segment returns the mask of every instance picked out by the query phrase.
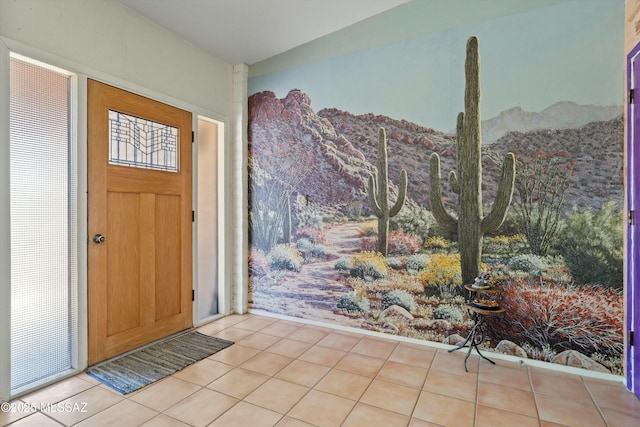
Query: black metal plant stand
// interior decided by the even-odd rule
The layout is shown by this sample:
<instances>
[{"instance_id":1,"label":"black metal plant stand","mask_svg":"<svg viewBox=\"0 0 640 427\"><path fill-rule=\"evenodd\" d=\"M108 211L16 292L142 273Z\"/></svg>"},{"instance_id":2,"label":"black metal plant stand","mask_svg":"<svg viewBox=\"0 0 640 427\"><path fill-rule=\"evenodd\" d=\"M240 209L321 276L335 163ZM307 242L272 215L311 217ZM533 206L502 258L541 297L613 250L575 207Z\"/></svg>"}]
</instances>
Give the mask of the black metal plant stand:
<instances>
[{"instance_id":1,"label":"black metal plant stand","mask_svg":"<svg viewBox=\"0 0 640 427\"><path fill-rule=\"evenodd\" d=\"M468 351L464 361L465 372L468 372L467 365L467 360L474 348L481 357L486 360L495 365L495 362L483 355L478 346L483 342L485 333L484 334L483 325L486 319L492 316L502 315L506 310L500 306L490 307L480 306L474 303L474 298L477 293L501 293L503 289L495 287L491 287L483 289L478 288L474 288L470 285L464 285L469 292L469 299L465 307L472 313L473 319L473 326L465 341L456 347L448 350L449 353L468 347Z\"/></svg>"}]
</instances>

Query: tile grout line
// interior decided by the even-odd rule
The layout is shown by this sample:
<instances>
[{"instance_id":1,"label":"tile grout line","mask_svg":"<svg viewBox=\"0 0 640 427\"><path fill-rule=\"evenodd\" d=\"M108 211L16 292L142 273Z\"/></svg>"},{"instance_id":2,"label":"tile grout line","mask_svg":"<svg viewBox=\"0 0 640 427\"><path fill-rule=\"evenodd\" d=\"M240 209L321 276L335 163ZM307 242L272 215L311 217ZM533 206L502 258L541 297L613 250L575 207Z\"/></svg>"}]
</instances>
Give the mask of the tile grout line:
<instances>
[{"instance_id":1,"label":"tile grout line","mask_svg":"<svg viewBox=\"0 0 640 427\"><path fill-rule=\"evenodd\" d=\"M345 358L347 354L351 353L351 350L356 347L358 343L362 340L361 336L356 343L347 351L345 353L332 367L326 367L330 369L319 379L312 386L308 388L307 392L291 407L283 417L289 417L296 420L310 424L308 421L302 420L291 415L289 415L292 410L313 390L325 393L334 396L338 397L342 397L331 393L323 392L325 391L316 390L315 387L330 373L334 370L342 371L336 367L341 360ZM321 341L327 336L337 331L335 329L330 332L324 337L315 343L310 343L311 347L307 351L317 345L318 346L324 348L330 348L334 350L340 350L331 347L327 347L317 344ZM344 423L353 410L353 407L342 422L341 425ZM320 366L325 366L310 362L302 360L301 362L309 363ZM306 351L299 356L294 360L300 360L299 357L306 353ZM354 409L359 401L359 399L355 401Z\"/></svg>"},{"instance_id":2,"label":"tile grout line","mask_svg":"<svg viewBox=\"0 0 640 427\"><path fill-rule=\"evenodd\" d=\"M602 419L606 427L607 425L608 427L608 423L605 416L595 398L591 390L585 382L584 377L580 376L579 376L581 383L586 390L593 403Z\"/></svg>"},{"instance_id":3,"label":"tile grout line","mask_svg":"<svg viewBox=\"0 0 640 427\"><path fill-rule=\"evenodd\" d=\"M411 414L409 417L409 424L411 424L411 420L414 419L414 415L418 406L418 402L420 401L420 397L424 391L424 387L427 382L427 378L429 378L429 373L431 372L431 368L433 365L433 361L438 353L438 349L434 352L428 367L426 375L424 377L424 381L422 381L422 387L420 387L420 393L418 393L418 398L416 399L416 403L413 404L413 409L411 410ZM421 419L419 418L415 418L419 420Z\"/></svg>"},{"instance_id":4,"label":"tile grout line","mask_svg":"<svg viewBox=\"0 0 640 427\"><path fill-rule=\"evenodd\" d=\"M484 406L496 409L498 410L525 417L538 420L538 424L540 425L542 421L540 417L535 398L535 394L532 390L531 384L531 380L529 378L528 367L527 370L527 377L529 380L529 386L530 390L523 390L519 388L506 385L499 383L493 383L485 381L485 383L503 387L512 389L517 391L521 391L531 393L532 397L534 400L534 404L536 411L536 416L529 415L510 409L506 409L503 407L497 406L490 404L484 404ZM479 385L480 380L479 378L478 385ZM505 369L510 369L509 367Z\"/></svg>"},{"instance_id":5,"label":"tile grout line","mask_svg":"<svg viewBox=\"0 0 640 427\"><path fill-rule=\"evenodd\" d=\"M418 397L415 402L409 419L409 423L410 425L412 419L414 419L414 415L419 401L422 394L423 394L425 385L432 367L433 361L435 358L438 351L438 349L436 349L427 368L427 371L421 387L420 386Z\"/></svg>"},{"instance_id":6,"label":"tile grout line","mask_svg":"<svg viewBox=\"0 0 640 427\"><path fill-rule=\"evenodd\" d=\"M246 397L252 393L250 392L245 396L241 398L236 397L220 391L215 390L208 388L208 384L209 385L216 381L235 369L242 369L239 364L237 366L218 361L218 362L232 367L232 369L219 377L213 380L207 384L203 386L184 380L201 388L200 389L186 396L161 412L159 413L176 420L176 418L164 413L165 412L197 393L203 390L203 389L207 389L227 396L237 400L234 404L216 417L208 422L207 425L211 424L237 406L240 402L244 402L261 408L266 410L270 410L268 408L264 408L246 401L245 400ZM259 350L259 353L258 353L241 363L247 362L252 359L263 353L266 349L262 350L253 348L252 347L242 346L250 349ZM223 331L232 327L236 327L237 323L238 324L243 322L241 321L222 329L222 330L215 333L219 333ZM253 333L243 338L243 339L253 335L259 331L250 331ZM278 421L279 422L287 415L282 415ZM269 378L274 378L274 376L270 374ZM280 337L280 340L276 342L281 341L284 337ZM268 325L260 329L265 329ZM185 422L181 420L177 420L180 422ZM239 340L234 344L238 344ZM243 329L242 327L237 329ZM260 387L259 385L256 389ZM281 370L285 368L283 367Z\"/></svg>"},{"instance_id":7,"label":"tile grout line","mask_svg":"<svg viewBox=\"0 0 640 427\"><path fill-rule=\"evenodd\" d=\"M343 426L346 421L353 412L356 407L361 401L362 398L370 388L382 369L386 364L389 360L389 358L393 352L397 347L397 342L393 349L386 358L381 368L380 368L367 387L356 401L354 405L341 423L340 425ZM355 346L353 346L351 350L344 355L343 358L352 351L354 347L355 349L359 343L362 342L362 337ZM359 352L354 354L360 354ZM394 412L393 410L388 412ZM366 403L361 403L364 405ZM385 410L382 407L381 409Z\"/></svg>"},{"instance_id":8,"label":"tile grout line","mask_svg":"<svg viewBox=\"0 0 640 427\"><path fill-rule=\"evenodd\" d=\"M293 363L293 361L298 360L298 356L279 370L271 375L269 375L269 379L241 398L230 408L229 408L209 423L210 424L221 417L235 407L241 402L255 406L265 410L268 410L276 413L280 415L280 417L274 426L281 422L284 418L288 416L287 414L281 414L278 412L268 408L246 401L245 399L255 391L271 379L275 379L277 374ZM258 333L279 338L276 342L263 349L256 349L260 352L241 363L245 363L254 358L266 352L272 354L278 354L276 353L267 352L268 348L273 346L287 338L287 337L300 329L301 328L296 328L295 330L284 336L273 335L265 332L259 332L278 322L275 321L253 332L254 333L242 339L247 338ZM311 388L298 400L298 402L308 394ZM294 404L287 413L296 405ZM240 365L239 365L234 368L240 368Z\"/></svg>"},{"instance_id":9,"label":"tile grout line","mask_svg":"<svg viewBox=\"0 0 640 427\"><path fill-rule=\"evenodd\" d=\"M527 370L527 374L529 381L530 390L531 390L533 396L536 413L538 420L538 425L541 426L543 421L541 417L538 402L538 398L537 393L536 393L534 388L532 374L531 370L528 365L525 365L525 366Z\"/></svg>"},{"instance_id":10,"label":"tile grout line","mask_svg":"<svg viewBox=\"0 0 640 427\"><path fill-rule=\"evenodd\" d=\"M184 423L184 421L178 419L166 413L167 411L183 402L187 399L191 397L195 394L205 389L217 392L230 397L238 400L237 402L217 417L209 422L208 424L214 421L234 407L242 400L230 395L214 390L208 388L207 386L225 375L230 372L234 369L240 367L219 361L215 361L217 362L232 367L232 369L219 377L204 385L197 384L187 380L179 379L200 388L175 402L171 405L162 411L158 411L145 405L135 401L132 401L139 404L146 408L154 410L158 413L154 418L161 414L170 418L178 420L180 422ZM237 322L232 325L229 325L221 330L216 332L217 334L225 330L235 326L236 324L242 322ZM164 379L173 377L174 373ZM125 398L133 397L133 395L128 397L124 395ZM148 385L158 384L158 382ZM234 341L234 345L238 344Z\"/></svg>"},{"instance_id":11,"label":"tile grout line","mask_svg":"<svg viewBox=\"0 0 640 427\"><path fill-rule=\"evenodd\" d=\"M322 381L335 367L350 351L345 351L345 353L332 367L328 367L311 362L300 360L300 357L306 353L309 350L315 346L326 348L336 349L319 345L319 342L327 336L336 331L332 329L329 333L315 343L311 343L304 341L296 340L288 337L292 334L301 329L302 328L298 328L292 332L281 338L279 342L287 338L293 341L309 344L311 345L310 347L298 356L295 359L273 375L270 377L277 379L276 375L292 364L294 361L298 361L315 365L328 368L328 371L321 377L310 387L302 386L308 389L284 415L279 419L278 424L283 418L288 417L298 420L302 422L307 422L297 418L288 414L313 390L320 391L315 389L316 385ZM269 347L268 347L256 355L257 356L262 353L267 351ZM301 385L285 380L280 380L296 385ZM251 394L250 392L245 398ZM357 341L360 342L361 338ZM328 393L326 393L332 395L334 394ZM262 409L268 409L267 407ZM244 401L244 398L241 400ZM355 347L356 343L353 347Z\"/></svg>"},{"instance_id":12,"label":"tile grout line","mask_svg":"<svg viewBox=\"0 0 640 427\"><path fill-rule=\"evenodd\" d=\"M473 427L477 427L478 417L478 412L479 402L478 400L479 396L480 374L481 365L480 367L480 361L478 361L478 367L476 375L476 390L474 404L475 402L474 412Z\"/></svg>"},{"instance_id":13,"label":"tile grout line","mask_svg":"<svg viewBox=\"0 0 640 427\"><path fill-rule=\"evenodd\" d=\"M333 369L334 368L330 368L323 376L310 387L308 387L308 389L300 399L298 399L294 405L285 413L281 419L281 420L285 417L289 417L293 419L308 423L307 421L301 420L293 416L289 415L292 410L313 390L315 390L315 386L330 373ZM301 354L301 355L297 357L296 357L295 361L298 361L300 356L306 353L306 351ZM316 344L312 344L311 348L317 344L316 342ZM312 362L301 361L301 362L312 363ZM323 365L319 365L317 366L321 366ZM347 354L346 352L345 355ZM336 364L338 363L337 361Z\"/></svg>"}]
</instances>

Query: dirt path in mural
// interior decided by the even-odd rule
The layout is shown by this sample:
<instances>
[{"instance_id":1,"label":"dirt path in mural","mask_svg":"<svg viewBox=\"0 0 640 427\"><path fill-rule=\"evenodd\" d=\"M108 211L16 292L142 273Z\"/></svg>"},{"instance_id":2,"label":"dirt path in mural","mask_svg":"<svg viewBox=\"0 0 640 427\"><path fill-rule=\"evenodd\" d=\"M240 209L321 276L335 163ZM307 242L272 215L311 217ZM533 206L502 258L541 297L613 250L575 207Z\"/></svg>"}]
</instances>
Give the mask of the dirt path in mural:
<instances>
[{"instance_id":1,"label":"dirt path in mural","mask_svg":"<svg viewBox=\"0 0 640 427\"><path fill-rule=\"evenodd\" d=\"M360 250L361 238L357 232L363 223L348 222L334 225L325 230L325 243L327 258L323 260L304 264L299 273L291 275L271 285L259 287L252 292L251 308L313 320L329 321L347 326L360 326L362 319L353 319L334 313L341 295L352 290L344 282L344 274L335 269L335 263L337 259L349 256L356 251Z\"/></svg>"}]
</instances>

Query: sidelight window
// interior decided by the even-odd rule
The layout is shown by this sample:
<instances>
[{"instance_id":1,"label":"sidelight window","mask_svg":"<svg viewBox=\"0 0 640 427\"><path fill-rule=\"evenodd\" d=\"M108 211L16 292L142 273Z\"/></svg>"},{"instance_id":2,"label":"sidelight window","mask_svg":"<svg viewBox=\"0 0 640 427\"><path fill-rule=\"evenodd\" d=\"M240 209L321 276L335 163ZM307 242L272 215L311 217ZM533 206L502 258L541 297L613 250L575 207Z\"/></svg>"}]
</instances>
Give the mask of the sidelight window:
<instances>
[{"instance_id":1,"label":"sidelight window","mask_svg":"<svg viewBox=\"0 0 640 427\"><path fill-rule=\"evenodd\" d=\"M67 372L72 368L73 352L76 335L77 264L76 259L76 186L73 99L74 85L70 73L11 54L10 65L10 160L11 317L11 393L15 394Z\"/></svg>"}]
</instances>

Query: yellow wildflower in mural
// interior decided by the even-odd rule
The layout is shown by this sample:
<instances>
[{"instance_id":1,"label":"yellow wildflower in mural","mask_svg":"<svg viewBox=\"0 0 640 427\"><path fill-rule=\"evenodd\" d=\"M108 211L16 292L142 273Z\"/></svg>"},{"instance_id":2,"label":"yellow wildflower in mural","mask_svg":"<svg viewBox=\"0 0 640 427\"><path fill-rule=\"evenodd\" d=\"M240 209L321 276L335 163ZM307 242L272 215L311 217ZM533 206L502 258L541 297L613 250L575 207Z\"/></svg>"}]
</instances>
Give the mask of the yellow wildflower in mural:
<instances>
[{"instance_id":1,"label":"yellow wildflower in mural","mask_svg":"<svg viewBox=\"0 0 640 427\"><path fill-rule=\"evenodd\" d=\"M436 250L449 250L451 246L450 242L444 238L440 236L434 236L428 238L425 242L423 246L427 249Z\"/></svg>"},{"instance_id":2,"label":"yellow wildflower in mural","mask_svg":"<svg viewBox=\"0 0 640 427\"><path fill-rule=\"evenodd\" d=\"M381 254L373 251L362 251L364 252L357 253L352 256L350 260L350 272L351 276L363 278L369 278L378 279L387 277L388 268L385 257Z\"/></svg>"},{"instance_id":3,"label":"yellow wildflower in mural","mask_svg":"<svg viewBox=\"0 0 640 427\"><path fill-rule=\"evenodd\" d=\"M425 293L429 296L438 296L451 297L461 293L462 285L460 258L460 254L433 254L426 268L420 273L419 278L425 289ZM481 268L486 268L486 264L482 263Z\"/></svg>"},{"instance_id":4,"label":"yellow wildflower in mural","mask_svg":"<svg viewBox=\"0 0 640 427\"><path fill-rule=\"evenodd\" d=\"M426 286L461 286L461 279L460 258L460 254L436 254L432 256L430 261L426 268L421 272L420 277L421 282Z\"/></svg>"}]
</instances>

